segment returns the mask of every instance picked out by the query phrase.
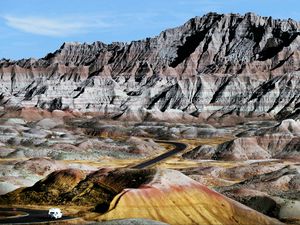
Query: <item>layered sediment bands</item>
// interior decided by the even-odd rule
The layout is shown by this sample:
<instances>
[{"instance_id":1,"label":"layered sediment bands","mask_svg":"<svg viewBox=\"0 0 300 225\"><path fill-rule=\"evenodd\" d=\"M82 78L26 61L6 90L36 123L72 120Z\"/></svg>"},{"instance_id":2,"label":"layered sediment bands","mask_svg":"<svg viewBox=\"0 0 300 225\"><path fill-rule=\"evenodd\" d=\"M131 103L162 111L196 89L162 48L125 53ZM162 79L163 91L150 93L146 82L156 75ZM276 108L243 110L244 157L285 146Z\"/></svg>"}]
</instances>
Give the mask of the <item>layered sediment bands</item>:
<instances>
[{"instance_id":1,"label":"layered sediment bands","mask_svg":"<svg viewBox=\"0 0 300 225\"><path fill-rule=\"evenodd\" d=\"M172 224L226 224L230 225L239 224L282 224L278 221L270 218L226 197L209 189L197 182L177 171L171 170L162 170L146 169L140 170L126 169L112 170L102 169L85 175L78 170L66 170L54 172L44 179L36 183L33 187L20 189L7 194L0 197L0 203L5 204L9 203L18 204L57 204L68 205L73 204L94 207L96 211L103 213L95 216L94 220L105 220L135 218L140 218L156 220Z\"/></svg>"},{"instance_id":2,"label":"layered sediment bands","mask_svg":"<svg viewBox=\"0 0 300 225\"><path fill-rule=\"evenodd\" d=\"M299 189L300 191L299 182L299 165L295 164L281 167L274 170L272 172L259 174L249 176L249 178L235 184L218 188L219 192L244 204L269 216L284 219L288 223L288 221L299 221Z\"/></svg>"},{"instance_id":3,"label":"layered sediment bands","mask_svg":"<svg viewBox=\"0 0 300 225\"><path fill-rule=\"evenodd\" d=\"M213 117L217 118L233 114L239 116L256 116L265 115L296 118L299 114L299 71L300 67L299 52L299 34L300 26L298 22L291 20L275 20L271 18L262 17L249 13L243 16L234 14L219 14L211 13L201 17L195 17L181 26L161 32L158 36L128 43L118 43L106 44L99 42L90 44L66 43L58 50L41 59L31 59L15 61L0 60L0 100L2 105L23 107L34 106L48 109L52 111L58 109L75 109L83 111L95 111L113 118L151 119L172 119L176 118L193 119L200 117L208 118Z\"/></svg>"},{"instance_id":4,"label":"layered sediment bands","mask_svg":"<svg viewBox=\"0 0 300 225\"><path fill-rule=\"evenodd\" d=\"M125 218L145 218L159 220L171 224L250 224L280 224L280 222L269 218L261 214L223 196L211 190L176 171L166 170L159 170L156 175L153 181L136 189L125 189L118 195L114 199L110 205L109 211L98 218L106 220Z\"/></svg>"},{"instance_id":5,"label":"layered sediment bands","mask_svg":"<svg viewBox=\"0 0 300 225\"><path fill-rule=\"evenodd\" d=\"M288 119L284 120L275 126L267 129L263 128L257 130L254 134L251 132L246 132L242 133L239 137L235 139L224 143L218 146L211 158L215 159L230 160L242 160L265 159L272 158L300 160L299 146L300 142L300 120L296 121L292 119Z\"/></svg>"}]
</instances>

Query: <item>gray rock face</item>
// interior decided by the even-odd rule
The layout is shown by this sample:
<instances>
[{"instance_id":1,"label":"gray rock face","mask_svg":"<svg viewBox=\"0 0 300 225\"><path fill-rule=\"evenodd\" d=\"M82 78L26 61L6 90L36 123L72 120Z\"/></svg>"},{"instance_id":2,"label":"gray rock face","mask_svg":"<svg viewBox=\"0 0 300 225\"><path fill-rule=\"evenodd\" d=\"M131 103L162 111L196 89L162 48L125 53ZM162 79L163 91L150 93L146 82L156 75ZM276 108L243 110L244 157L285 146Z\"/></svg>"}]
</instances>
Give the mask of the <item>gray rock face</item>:
<instances>
[{"instance_id":1,"label":"gray rock face","mask_svg":"<svg viewBox=\"0 0 300 225\"><path fill-rule=\"evenodd\" d=\"M201 159L211 159L215 153L216 149L212 146L208 145L204 145L194 148L193 150L183 154L182 156L183 158L196 160Z\"/></svg>"},{"instance_id":2,"label":"gray rock face","mask_svg":"<svg viewBox=\"0 0 300 225\"><path fill-rule=\"evenodd\" d=\"M15 61L0 60L0 104L7 106L30 107L37 106L52 111L58 109L75 109L83 111L96 111L114 118L125 117L135 119L145 119L149 118L168 119L176 118L193 119L200 117L208 118L213 117L217 118L228 115L244 116L263 115L297 118L300 110L299 100L300 68L300 24L292 20L273 20L272 18L262 17L249 13L243 16L234 14L222 15L211 13L201 17L195 17L181 26L161 32L158 36L129 43L118 43L106 44L99 42L90 44L66 43L58 50L41 59L31 59Z\"/></svg>"},{"instance_id":3,"label":"gray rock face","mask_svg":"<svg viewBox=\"0 0 300 225\"><path fill-rule=\"evenodd\" d=\"M219 145L215 153L212 158L216 159L229 160L248 160L267 159L271 158L284 159L290 159L299 160L300 158L299 145L300 147L300 134L299 129L300 125L300 121L295 121L291 119L286 119L288 120L284 120L275 126L270 128L265 129L261 129L256 132L256 136L254 136L250 133L248 136L245 132L242 137L229 141Z\"/></svg>"}]
</instances>

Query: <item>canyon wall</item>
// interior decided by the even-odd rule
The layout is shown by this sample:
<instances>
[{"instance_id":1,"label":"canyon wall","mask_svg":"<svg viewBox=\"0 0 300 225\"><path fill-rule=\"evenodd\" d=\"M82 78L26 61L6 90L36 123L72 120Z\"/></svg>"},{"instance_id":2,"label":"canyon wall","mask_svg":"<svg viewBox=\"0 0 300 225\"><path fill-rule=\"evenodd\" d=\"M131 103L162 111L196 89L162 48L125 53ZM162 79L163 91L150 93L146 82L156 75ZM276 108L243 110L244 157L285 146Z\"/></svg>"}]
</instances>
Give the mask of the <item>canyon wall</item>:
<instances>
[{"instance_id":1,"label":"canyon wall","mask_svg":"<svg viewBox=\"0 0 300 225\"><path fill-rule=\"evenodd\" d=\"M40 59L24 59L17 61L4 59L0 60L0 105L7 108L38 107L52 111L56 109L67 110L77 110L85 112L96 112L111 118L128 118L136 120L153 119L176 119L180 118L192 120L231 117L237 117L298 118L300 109L299 99L300 69L300 23L292 20L276 20L269 17L261 17L251 13L243 15L210 13L202 17L195 17L181 26L161 32L158 36L128 43L119 43L105 44L101 42L95 42L91 44L64 43L60 49Z\"/></svg>"}]
</instances>

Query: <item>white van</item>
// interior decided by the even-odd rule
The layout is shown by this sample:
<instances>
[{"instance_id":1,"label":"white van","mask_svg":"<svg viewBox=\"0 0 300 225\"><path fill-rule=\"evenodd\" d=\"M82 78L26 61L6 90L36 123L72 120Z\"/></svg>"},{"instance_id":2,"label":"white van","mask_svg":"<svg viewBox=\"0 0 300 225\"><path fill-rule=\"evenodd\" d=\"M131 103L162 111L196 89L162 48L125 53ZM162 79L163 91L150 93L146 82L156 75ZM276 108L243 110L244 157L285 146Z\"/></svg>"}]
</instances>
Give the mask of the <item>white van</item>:
<instances>
[{"instance_id":1,"label":"white van","mask_svg":"<svg viewBox=\"0 0 300 225\"><path fill-rule=\"evenodd\" d=\"M49 217L56 219L58 219L62 217L62 213L60 209L58 208L53 208L49 209L48 213Z\"/></svg>"}]
</instances>

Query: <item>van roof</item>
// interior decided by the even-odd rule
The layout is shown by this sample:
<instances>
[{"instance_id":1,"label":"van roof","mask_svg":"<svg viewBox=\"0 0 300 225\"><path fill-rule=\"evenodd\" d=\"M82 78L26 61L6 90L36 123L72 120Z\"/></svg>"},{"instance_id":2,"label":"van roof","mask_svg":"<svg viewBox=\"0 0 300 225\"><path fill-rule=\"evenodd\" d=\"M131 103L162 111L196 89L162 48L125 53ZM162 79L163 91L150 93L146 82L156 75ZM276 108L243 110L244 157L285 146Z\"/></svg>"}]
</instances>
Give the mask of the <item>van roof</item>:
<instances>
[{"instance_id":1,"label":"van roof","mask_svg":"<svg viewBox=\"0 0 300 225\"><path fill-rule=\"evenodd\" d=\"M50 208L49 211L60 211L60 209L58 208Z\"/></svg>"}]
</instances>

